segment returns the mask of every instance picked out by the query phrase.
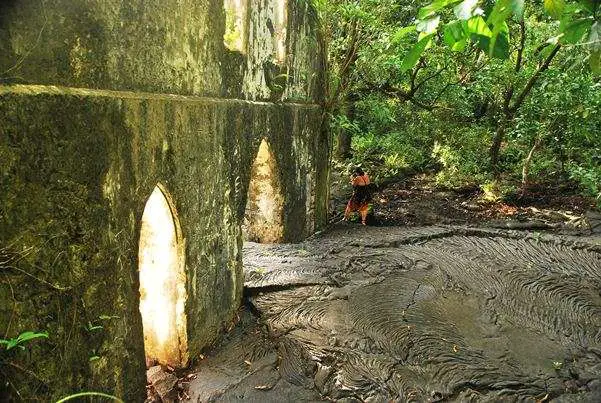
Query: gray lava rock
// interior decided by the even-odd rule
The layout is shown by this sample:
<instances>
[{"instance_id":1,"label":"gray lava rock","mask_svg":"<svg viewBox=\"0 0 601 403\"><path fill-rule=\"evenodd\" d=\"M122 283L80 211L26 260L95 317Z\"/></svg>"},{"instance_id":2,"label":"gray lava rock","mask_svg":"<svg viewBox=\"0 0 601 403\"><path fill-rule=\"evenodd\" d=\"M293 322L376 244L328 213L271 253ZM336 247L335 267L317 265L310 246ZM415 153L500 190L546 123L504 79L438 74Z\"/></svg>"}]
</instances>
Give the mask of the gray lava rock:
<instances>
[{"instance_id":1,"label":"gray lava rock","mask_svg":"<svg viewBox=\"0 0 601 403\"><path fill-rule=\"evenodd\" d=\"M157 393L161 398L163 402L167 402L174 401L176 396L175 389L178 379L175 375L164 371L160 365L158 366L154 366L147 370L147 377L148 381L154 388Z\"/></svg>"}]
</instances>

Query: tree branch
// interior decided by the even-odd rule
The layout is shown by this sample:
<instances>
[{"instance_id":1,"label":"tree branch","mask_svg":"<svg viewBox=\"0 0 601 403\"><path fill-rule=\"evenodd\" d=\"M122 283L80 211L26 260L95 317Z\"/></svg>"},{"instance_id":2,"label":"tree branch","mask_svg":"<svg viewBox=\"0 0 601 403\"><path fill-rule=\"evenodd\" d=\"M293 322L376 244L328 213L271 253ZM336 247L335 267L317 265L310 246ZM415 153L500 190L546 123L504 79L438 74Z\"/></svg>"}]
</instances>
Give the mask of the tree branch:
<instances>
[{"instance_id":1,"label":"tree branch","mask_svg":"<svg viewBox=\"0 0 601 403\"><path fill-rule=\"evenodd\" d=\"M534 85L542 73L547 70L554 57L556 56L562 45L558 43L555 46L542 64L538 68L532 76L513 104L513 106L509 107L508 111L512 113L516 111L521 105L532 89Z\"/></svg>"},{"instance_id":2,"label":"tree branch","mask_svg":"<svg viewBox=\"0 0 601 403\"><path fill-rule=\"evenodd\" d=\"M525 47L526 34L525 27L525 23L523 17L520 23L520 40L516 62L515 71L517 73L519 73L522 67L523 56L523 52Z\"/></svg>"},{"instance_id":3,"label":"tree branch","mask_svg":"<svg viewBox=\"0 0 601 403\"><path fill-rule=\"evenodd\" d=\"M407 92L399 89L394 88L390 84L389 83L379 89L390 96L393 96L403 101L407 101L419 107L428 111L432 111L437 107L434 105L429 105L422 102L414 98L414 94L410 92L412 91Z\"/></svg>"},{"instance_id":4,"label":"tree branch","mask_svg":"<svg viewBox=\"0 0 601 403\"><path fill-rule=\"evenodd\" d=\"M357 60L357 54L360 42L358 33L357 22L353 20L351 35L351 41L348 49L342 61L339 73L341 80L339 84L331 95L326 105L326 109L330 110L337 101L341 93L345 91L349 83L348 77L349 77L348 71L350 70L350 66Z\"/></svg>"},{"instance_id":5,"label":"tree branch","mask_svg":"<svg viewBox=\"0 0 601 403\"><path fill-rule=\"evenodd\" d=\"M414 69L412 69L410 76L410 89L411 87L410 93L414 94L415 90L415 81L418 74L421 68L426 67L425 62L421 58L419 62Z\"/></svg>"},{"instance_id":6,"label":"tree branch","mask_svg":"<svg viewBox=\"0 0 601 403\"><path fill-rule=\"evenodd\" d=\"M444 66L432 74L426 77L420 82L412 89L413 94L415 94L420 88L422 86L428 81L440 75L441 73L447 69L447 66Z\"/></svg>"},{"instance_id":7,"label":"tree branch","mask_svg":"<svg viewBox=\"0 0 601 403\"><path fill-rule=\"evenodd\" d=\"M510 105L514 92L514 88L513 83L505 92L503 98L503 102L502 109L504 114L509 117L512 113L512 109L511 109Z\"/></svg>"}]
</instances>

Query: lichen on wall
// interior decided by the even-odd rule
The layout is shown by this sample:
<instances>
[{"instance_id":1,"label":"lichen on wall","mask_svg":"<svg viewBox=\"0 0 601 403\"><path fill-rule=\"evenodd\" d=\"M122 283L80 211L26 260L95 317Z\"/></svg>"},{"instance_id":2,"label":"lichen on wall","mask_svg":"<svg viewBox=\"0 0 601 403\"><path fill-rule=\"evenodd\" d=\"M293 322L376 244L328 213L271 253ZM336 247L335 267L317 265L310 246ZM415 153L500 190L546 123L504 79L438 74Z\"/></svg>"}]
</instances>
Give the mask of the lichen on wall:
<instances>
[{"instance_id":1,"label":"lichen on wall","mask_svg":"<svg viewBox=\"0 0 601 403\"><path fill-rule=\"evenodd\" d=\"M213 0L196 1L192 0L57 0L51 3L13 0L2 4L0 11L0 41L7 49L0 57L0 81L12 83L39 84L50 84L91 88L120 89L179 94L218 95L222 93L220 64L222 60L222 30L220 18L222 5Z\"/></svg>"},{"instance_id":2,"label":"lichen on wall","mask_svg":"<svg viewBox=\"0 0 601 403\"><path fill-rule=\"evenodd\" d=\"M308 0L297 0L296 7L291 8L287 23L296 28L288 35L287 50L293 57L288 60L287 72L287 80L284 93L282 98L289 101L297 101L306 102L310 100L322 100L325 88L325 71L324 44L319 34L318 19L315 11Z\"/></svg>"},{"instance_id":3,"label":"lichen on wall","mask_svg":"<svg viewBox=\"0 0 601 403\"><path fill-rule=\"evenodd\" d=\"M12 0L0 7L0 83L45 84L102 89L139 91L187 95L220 96L257 100L290 100L320 103L323 97L324 51L318 36L317 17L309 1L261 0L248 2L248 7L240 0L135 0L125 2L117 0L57 0L53 3ZM240 37L242 58L232 58L224 45L227 9L232 1L239 1L246 21ZM232 93L233 81L238 81L240 86Z\"/></svg>"},{"instance_id":4,"label":"lichen on wall","mask_svg":"<svg viewBox=\"0 0 601 403\"><path fill-rule=\"evenodd\" d=\"M248 48L243 88L244 97L250 99L288 100L307 103L311 102L322 103L325 71L324 49L318 37L318 28L317 17L309 1L299 0L292 2L285 0L259 0L250 4L248 8Z\"/></svg>"}]
</instances>

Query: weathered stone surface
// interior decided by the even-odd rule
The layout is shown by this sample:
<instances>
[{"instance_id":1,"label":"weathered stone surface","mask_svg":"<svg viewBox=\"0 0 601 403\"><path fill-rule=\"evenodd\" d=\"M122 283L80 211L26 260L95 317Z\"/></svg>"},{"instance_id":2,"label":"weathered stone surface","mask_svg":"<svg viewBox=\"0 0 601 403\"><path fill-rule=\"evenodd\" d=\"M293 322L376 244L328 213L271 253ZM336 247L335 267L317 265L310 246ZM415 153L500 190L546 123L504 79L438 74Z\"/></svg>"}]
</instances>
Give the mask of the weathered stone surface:
<instances>
[{"instance_id":1,"label":"weathered stone surface","mask_svg":"<svg viewBox=\"0 0 601 403\"><path fill-rule=\"evenodd\" d=\"M23 398L35 397L50 401L79 390L95 390L114 394L129 402L144 400L145 368L142 324L139 309L138 248L141 220L146 201L158 182L171 194L184 240L187 301L185 306L189 355L191 360L231 322L242 296L241 230L252 166L262 139L266 139L275 157L283 200L283 240L300 240L326 222L328 139L322 128L321 47L290 47L294 41L319 43L311 11L305 3L288 2L288 48L293 50L282 65L267 64L265 52L251 60L253 40L246 55L225 50L223 44L224 16L220 0L118 1L57 0L50 3L13 0L0 4L0 252L0 326L6 339L28 330L47 331L50 338L32 343L26 352L11 353L11 362L24 368L0 371L0 378L8 377ZM281 87L266 79L249 92L249 81L295 68L313 70L288 76ZM242 99L294 100L298 103L256 102ZM256 7L274 7L271 0ZM252 20L255 27L269 22Z\"/></svg>"},{"instance_id":2,"label":"weathered stone surface","mask_svg":"<svg viewBox=\"0 0 601 403\"><path fill-rule=\"evenodd\" d=\"M44 281L27 280L31 285L18 288L18 324L13 330L47 330L60 340L70 334L70 342L83 349L84 358L97 354L86 349L88 333L77 328L104 315L119 318L100 322L104 327L98 347L106 358L90 363L91 374L103 374L115 359L132 371L129 377L114 370L116 384L122 384L123 392L134 385L126 380L143 370L141 327L137 310L137 251L139 223L146 200L158 182L166 187L174 198L186 244L186 269L188 273L188 334L190 351L194 352L211 342L239 304L242 289L240 272L241 252L240 223L243 216L251 165L261 136L267 135L277 152L285 201L285 238L296 239L312 228L306 225L318 219L306 207L315 184L307 181L307 175L315 170L315 165L301 158L318 154L319 109L279 105L254 105L237 102L221 103L203 101L106 97L99 93L86 96L20 93L19 88L11 88L0 96L0 119L3 123L3 147L13 164L4 168L2 183L2 205L4 218L0 227L2 244L32 251L19 267ZM3 310L2 319L10 317L12 310L11 298L6 288ZM292 150L292 144L278 133L298 138L304 145ZM28 279L22 272L11 273L14 284ZM52 368L52 364L41 358L39 367ZM67 352L76 360L77 355L74 349ZM44 321L34 320L43 311Z\"/></svg>"},{"instance_id":3,"label":"weathered stone surface","mask_svg":"<svg viewBox=\"0 0 601 403\"><path fill-rule=\"evenodd\" d=\"M224 20L223 0L65 0L56 0L51 3L22 0L0 1L0 83L41 84L190 95L224 96L251 99L283 99L292 99L309 103L323 97L323 47L316 33L316 18L308 1L288 1L287 54L282 64L274 63L274 51L271 38L275 7L283 0L252 1L248 11L249 25L247 51L245 55L226 50L223 42ZM273 81L280 74L286 74L283 84Z\"/></svg>"},{"instance_id":4,"label":"weathered stone surface","mask_svg":"<svg viewBox=\"0 0 601 403\"><path fill-rule=\"evenodd\" d=\"M601 214L598 213L593 211L588 211L585 213L586 221L585 225L588 227L592 234L600 234L601 232Z\"/></svg>"},{"instance_id":5,"label":"weathered stone surface","mask_svg":"<svg viewBox=\"0 0 601 403\"><path fill-rule=\"evenodd\" d=\"M244 244L245 283L250 304L270 348L279 350L281 381L303 386L297 396L304 396L317 391L325 400L346 402L433 401L522 401L552 398L558 401L600 402L601 356L601 299L599 292L601 281L601 245L599 236L582 237L466 227L372 227L339 225L300 244L274 245ZM274 390L264 392L263 401L288 401ZM241 339L250 355L261 350L262 346ZM227 357L227 351L219 348L207 355ZM242 401L227 393L223 393L223 401ZM225 362L221 358L211 360L211 367L218 367ZM310 373L315 384L304 381Z\"/></svg>"},{"instance_id":6,"label":"weathered stone surface","mask_svg":"<svg viewBox=\"0 0 601 403\"><path fill-rule=\"evenodd\" d=\"M148 382L152 385L157 394L160 396L163 401L173 400L176 391L174 390L178 380L176 376L171 373L165 372L161 366L153 366L147 370L147 378Z\"/></svg>"}]
</instances>

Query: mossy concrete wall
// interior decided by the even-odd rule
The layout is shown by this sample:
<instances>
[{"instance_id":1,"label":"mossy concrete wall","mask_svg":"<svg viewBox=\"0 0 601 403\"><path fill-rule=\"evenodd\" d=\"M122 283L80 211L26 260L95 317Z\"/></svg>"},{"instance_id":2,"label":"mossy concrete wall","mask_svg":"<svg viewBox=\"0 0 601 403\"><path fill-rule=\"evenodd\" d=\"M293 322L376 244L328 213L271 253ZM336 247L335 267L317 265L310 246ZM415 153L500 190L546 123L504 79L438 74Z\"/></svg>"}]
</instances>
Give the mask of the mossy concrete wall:
<instances>
[{"instance_id":1,"label":"mossy concrete wall","mask_svg":"<svg viewBox=\"0 0 601 403\"><path fill-rule=\"evenodd\" d=\"M0 381L13 396L53 399L82 389L112 393L128 401L143 401L145 388L145 364L141 319L139 311L138 244L143 208L154 187L161 182L173 199L185 241L188 346L192 360L231 323L242 297L241 232L251 168L262 138L266 138L277 159L279 179L284 196L284 240L299 240L326 223L328 148L322 125L323 56L312 10L305 2L288 2L288 46L295 49L281 65L270 63L266 54L251 59L252 41L246 54L226 51L222 43L224 16L221 1L90 1L58 0L52 2L10 1L0 7L0 96L0 338L12 338L26 330L47 331L50 338L31 342L26 350L1 351ZM267 17L252 24L269 24ZM283 82L270 81L270 77L283 77Z\"/></svg>"},{"instance_id":2,"label":"mossy concrete wall","mask_svg":"<svg viewBox=\"0 0 601 403\"><path fill-rule=\"evenodd\" d=\"M0 3L0 83L41 84L116 90L129 90L162 93L255 99L290 100L319 103L323 95L324 81L323 45L316 31L317 19L309 0L288 0L287 53L283 63L275 63L272 41L275 7L281 0L250 0L248 10L248 38L244 55L226 50L223 41L225 18L222 0L61 0L45 1L23 0L5 0Z\"/></svg>"}]
</instances>

